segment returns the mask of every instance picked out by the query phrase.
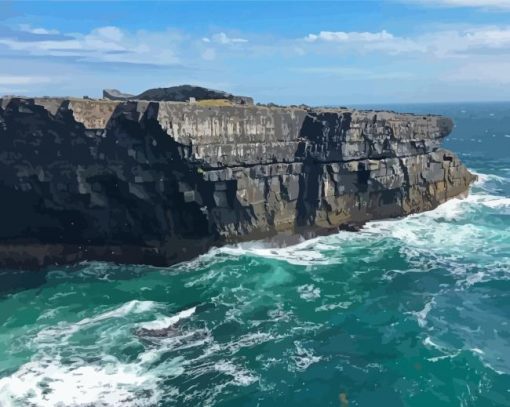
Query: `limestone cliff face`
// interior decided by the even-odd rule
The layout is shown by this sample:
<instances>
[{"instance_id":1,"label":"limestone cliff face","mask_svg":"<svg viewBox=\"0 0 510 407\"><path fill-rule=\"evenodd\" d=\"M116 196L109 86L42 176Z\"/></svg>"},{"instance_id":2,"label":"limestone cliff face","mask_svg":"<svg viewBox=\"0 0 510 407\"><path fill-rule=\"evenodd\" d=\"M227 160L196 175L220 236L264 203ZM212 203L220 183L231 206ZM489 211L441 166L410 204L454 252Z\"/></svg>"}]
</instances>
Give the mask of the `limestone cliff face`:
<instances>
[{"instance_id":1,"label":"limestone cliff face","mask_svg":"<svg viewBox=\"0 0 510 407\"><path fill-rule=\"evenodd\" d=\"M338 109L310 109L251 106L207 107L182 103L137 101L100 101L64 99L27 99L13 98L0 101L0 266L25 267L90 259L157 264L170 264L197 254L213 245L268 236L278 232L325 231L364 223L368 220L399 216L431 209L450 198L466 192L474 178L453 153L440 148L441 141L452 130L452 121L443 117Z\"/></svg>"}]
</instances>

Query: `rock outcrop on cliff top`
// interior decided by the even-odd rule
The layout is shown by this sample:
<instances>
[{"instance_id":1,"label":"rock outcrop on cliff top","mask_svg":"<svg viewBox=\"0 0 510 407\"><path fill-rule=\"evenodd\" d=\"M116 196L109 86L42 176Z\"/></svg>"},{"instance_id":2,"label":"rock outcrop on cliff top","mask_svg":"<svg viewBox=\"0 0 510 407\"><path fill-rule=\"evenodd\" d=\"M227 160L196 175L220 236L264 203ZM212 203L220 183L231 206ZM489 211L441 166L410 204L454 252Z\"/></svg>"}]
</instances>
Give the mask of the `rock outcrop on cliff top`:
<instances>
[{"instance_id":1,"label":"rock outcrop on cliff top","mask_svg":"<svg viewBox=\"0 0 510 407\"><path fill-rule=\"evenodd\" d=\"M103 98L111 100L133 100L186 102L191 99L200 100L210 100L225 99L230 101L235 104L248 105L253 105L253 98L245 96L237 96L223 91L215 90L198 86L188 85L181 85L171 87L150 89L145 91L138 95L132 95L123 93L115 89L107 89L103 90Z\"/></svg>"},{"instance_id":2,"label":"rock outcrop on cliff top","mask_svg":"<svg viewBox=\"0 0 510 407\"><path fill-rule=\"evenodd\" d=\"M180 103L137 101L97 101L53 98L39 99L7 98L0 102L0 265L14 267L27 267L94 259L164 265L189 258L214 245L274 235L278 232L336 231L341 226L354 227L372 219L396 217L431 209L451 198L465 193L474 178L454 154L439 147L452 128L451 120L444 117L342 109L311 109L252 106L211 107Z\"/></svg>"}]
</instances>

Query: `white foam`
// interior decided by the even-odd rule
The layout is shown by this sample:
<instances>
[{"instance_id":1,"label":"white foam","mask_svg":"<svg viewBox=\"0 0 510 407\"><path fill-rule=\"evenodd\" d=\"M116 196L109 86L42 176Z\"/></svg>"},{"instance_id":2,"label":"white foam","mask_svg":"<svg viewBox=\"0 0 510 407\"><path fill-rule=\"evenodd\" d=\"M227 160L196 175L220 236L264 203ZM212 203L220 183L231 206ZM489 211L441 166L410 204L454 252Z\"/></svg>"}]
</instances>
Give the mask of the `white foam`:
<instances>
[{"instance_id":1,"label":"white foam","mask_svg":"<svg viewBox=\"0 0 510 407\"><path fill-rule=\"evenodd\" d=\"M123 318L131 314L139 314L153 310L158 306L158 303L151 301L146 301L132 300L116 308L91 317L88 317L76 322L72 322L62 321L55 325L45 328L38 332L34 340L38 344L46 343L53 344L57 338L62 341L74 334L84 327L90 326L109 319Z\"/></svg>"},{"instance_id":2,"label":"white foam","mask_svg":"<svg viewBox=\"0 0 510 407\"><path fill-rule=\"evenodd\" d=\"M238 367L231 362L223 360L215 363L213 368L217 371L231 376L234 380L232 384L240 386L248 386L258 380L252 373L245 369Z\"/></svg>"},{"instance_id":3,"label":"white foam","mask_svg":"<svg viewBox=\"0 0 510 407\"><path fill-rule=\"evenodd\" d=\"M329 259L316 249L316 245L320 238L314 238L297 244L286 247L278 248L271 247L270 244L261 242L245 243L233 246L226 246L218 250L223 253L235 256L252 255L271 259L282 260L290 264L297 265L329 264Z\"/></svg>"},{"instance_id":4,"label":"white foam","mask_svg":"<svg viewBox=\"0 0 510 407\"><path fill-rule=\"evenodd\" d=\"M115 309L102 313L96 316L84 319L76 323L76 325L83 325L94 324L112 318L120 318L128 316L130 314L138 314L150 311L154 309L157 305L157 303L153 301L146 301L132 300Z\"/></svg>"},{"instance_id":5,"label":"white foam","mask_svg":"<svg viewBox=\"0 0 510 407\"><path fill-rule=\"evenodd\" d=\"M237 353L240 349L248 348L272 341L276 341L284 338L286 335L275 335L271 333L263 332L254 332L242 336L229 343L222 345L224 348L229 350L229 353L233 354Z\"/></svg>"},{"instance_id":6,"label":"white foam","mask_svg":"<svg viewBox=\"0 0 510 407\"><path fill-rule=\"evenodd\" d=\"M443 351L444 350L443 347L442 347L434 342L432 340L428 335L424 340L423 343L426 346L431 347L437 350Z\"/></svg>"},{"instance_id":7,"label":"white foam","mask_svg":"<svg viewBox=\"0 0 510 407\"><path fill-rule=\"evenodd\" d=\"M155 330L168 328L174 325L181 320L191 317L196 311L196 307L193 307L182 311L170 317L162 317L152 321L140 324L140 328L151 330Z\"/></svg>"},{"instance_id":8,"label":"white foam","mask_svg":"<svg viewBox=\"0 0 510 407\"><path fill-rule=\"evenodd\" d=\"M432 308L435 303L434 298L433 298L428 302L427 302L422 310L417 312L412 312L411 314L415 315L417 319L418 325L423 328L427 325L427 317ZM429 339L431 338L426 338Z\"/></svg>"},{"instance_id":9,"label":"white foam","mask_svg":"<svg viewBox=\"0 0 510 407\"><path fill-rule=\"evenodd\" d=\"M413 253L412 249L432 251L437 254L459 255L469 253L475 254L475 250L485 250L486 244L489 239L499 239L508 232L502 230L492 229L472 223L467 216L483 207L494 209L500 212L510 207L510 199L488 194L472 194L464 199L455 198L445 203L432 211L411 215L403 219L375 221L367 224L360 234L380 238L389 237L397 239L404 243L406 248L405 254L411 256L419 256L419 252Z\"/></svg>"},{"instance_id":10,"label":"white foam","mask_svg":"<svg viewBox=\"0 0 510 407\"><path fill-rule=\"evenodd\" d=\"M301 299L303 299L306 301L313 301L319 298L320 298L321 292L319 287L316 287L312 284L308 284L297 287L297 290Z\"/></svg>"},{"instance_id":11,"label":"white foam","mask_svg":"<svg viewBox=\"0 0 510 407\"><path fill-rule=\"evenodd\" d=\"M436 363L435 362L446 359L452 359L456 357L460 354L460 351L449 354L447 354L445 355L427 358L428 361L432 362Z\"/></svg>"},{"instance_id":12,"label":"white foam","mask_svg":"<svg viewBox=\"0 0 510 407\"><path fill-rule=\"evenodd\" d=\"M464 285L465 287L469 287L474 285L480 282L484 281L485 277L486 277L485 273L480 271L480 272L475 273L467 276L465 280L464 281L460 281L459 280L458 285Z\"/></svg>"},{"instance_id":13,"label":"white foam","mask_svg":"<svg viewBox=\"0 0 510 407\"><path fill-rule=\"evenodd\" d=\"M322 358L313 354L313 351L304 347L297 341L295 343L296 349L295 354L291 357L294 363L294 366L290 368L291 371L296 370L301 372L307 370L309 366L315 363L318 363Z\"/></svg>"},{"instance_id":14,"label":"white foam","mask_svg":"<svg viewBox=\"0 0 510 407\"><path fill-rule=\"evenodd\" d=\"M141 370L138 365L121 363L110 356L102 365L86 364L65 364L57 359L44 359L27 363L16 372L10 376L0 379L0 406L5 407L13 407L23 405L31 405L39 407L71 406L113 406L117 405L134 406L149 406L157 404L161 396L161 391L158 387L158 378L149 373Z\"/></svg>"},{"instance_id":15,"label":"white foam","mask_svg":"<svg viewBox=\"0 0 510 407\"><path fill-rule=\"evenodd\" d=\"M507 197L503 198L495 197L491 197L491 199L486 200L488 201L481 202L483 206L484 205L490 208L497 209L505 209L509 207L510 207L510 198Z\"/></svg>"},{"instance_id":16,"label":"white foam","mask_svg":"<svg viewBox=\"0 0 510 407\"><path fill-rule=\"evenodd\" d=\"M352 302L346 301L345 302L341 302L332 304L324 304L320 306L315 308L316 313L317 312L328 311L336 309L348 309L352 304Z\"/></svg>"},{"instance_id":17,"label":"white foam","mask_svg":"<svg viewBox=\"0 0 510 407\"><path fill-rule=\"evenodd\" d=\"M454 198L449 200L431 211L410 215L401 219L393 219L368 222L360 232L356 233L340 232L336 234L303 241L295 245L281 248L272 247L270 243L264 242L252 242L212 249L206 254L193 261L180 266L185 269L194 269L198 265L202 265L225 261L232 257L249 256L266 258L284 261L290 264L307 266L340 264L344 261L341 242L348 241L347 247L352 247L352 242L359 240L390 237L404 242L406 246L421 248L429 248L444 250L451 248L455 251L465 250L465 241L479 241L484 239L483 232L479 227L471 222L455 224L453 222L463 220L466 216L482 207L500 211L507 211L510 206L510 198L491 194L494 190L490 188L490 183L502 184L510 181L510 179L498 175L477 173L478 181L474 184L489 193L473 192L465 198ZM203 279L216 279L220 272L216 270L205 275Z\"/></svg>"}]
</instances>

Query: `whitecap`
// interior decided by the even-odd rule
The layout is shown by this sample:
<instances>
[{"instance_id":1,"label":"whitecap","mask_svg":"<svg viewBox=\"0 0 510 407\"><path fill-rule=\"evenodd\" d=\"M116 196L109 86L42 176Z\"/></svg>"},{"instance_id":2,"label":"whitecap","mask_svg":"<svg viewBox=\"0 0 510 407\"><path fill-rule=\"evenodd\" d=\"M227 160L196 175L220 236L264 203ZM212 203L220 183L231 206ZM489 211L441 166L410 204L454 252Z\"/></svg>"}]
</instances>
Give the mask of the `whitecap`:
<instances>
[{"instance_id":1,"label":"whitecap","mask_svg":"<svg viewBox=\"0 0 510 407\"><path fill-rule=\"evenodd\" d=\"M319 242L320 237L304 241L297 244L285 247L278 248L272 247L270 243L260 242L245 243L231 246L226 246L218 250L222 253L234 256L239 256L248 255L278 260L282 260L294 265L305 265L326 264L330 263L329 259L316 249L315 245Z\"/></svg>"},{"instance_id":2,"label":"whitecap","mask_svg":"<svg viewBox=\"0 0 510 407\"><path fill-rule=\"evenodd\" d=\"M349 301L345 301L343 302L336 303L330 304L324 304L320 306L315 308L315 312L329 311L337 309L348 309L352 304L353 303Z\"/></svg>"},{"instance_id":3,"label":"whitecap","mask_svg":"<svg viewBox=\"0 0 510 407\"><path fill-rule=\"evenodd\" d=\"M510 198L505 197L505 198L494 197L492 198L482 202L481 203L486 206L493 209L501 209L510 207Z\"/></svg>"},{"instance_id":4,"label":"whitecap","mask_svg":"<svg viewBox=\"0 0 510 407\"><path fill-rule=\"evenodd\" d=\"M313 351L302 346L300 342L296 341L295 344L296 349L294 355L290 356L294 363L293 366L289 366L289 370L293 371L296 370L301 372L307 370L312 364L317 363L322 359L322 357L314 355Z\"/></svg>"},{"instance_id":5,"label":"whitecap","mask_svg":"<svg viewBox=\"0 0 510 407\"><path fill-rule=\"evenodd\" d=\"M110 357L100 365L79 363L66 364L57 359L44 359L31 361L20 367L18 371L9 376L0 379L0 405L4 407L13 407L21 405L31 405L39 407L72 406L112 406L117 405L130 406L149 406L157 404L162 394L158 384L158 378L148 372L143 371L137 364L124 364Z\"/></svg>"},{"instance_id":6,"label":"whitecap","mask_svg":"<svg viewBox=\"0 0 510 407\"><path fill-rule=\"evenodd\" d=\"M34 342L39 345L45 343L54 343L57 338L62 341L68 338L81 329L109 319L123 318L131 314L141 314L152 310L158 306L158 303L151 301L146 301L132 300L118 307L94 316L84 318L76 322L72 322L62 321L55 325L47 327L39 331L34 339Z\"/></svg>"},{"instance_id":7,"label":"whitecap","mask_svg":"<svg viewBox=\"0 0 510 407\"><path fill-rule=\"evenodd\" d=\"M235 340L221 345L221 349L216 343L207 350L206 355L208 356L212 353L222 350L227 350L229 354L233 355L242 349L249 348L265 343L273 341L277 341L285 338L287 335L276 335L272 333L266 332L261 332L257 332L249 333L235 339Z\"/></svg>"},{"instance_id":8,"label":"whitecap","mask_svg":"<svg viewBox=\"0 0 510 407\"><path fill-rule=\"evenodd\" d=\"M479 173L474 171L470 171L477 176L477 180L474 182L473 186L482 189L490 194L499 192L502 185L510 182L509 178L494 174L489 174Z\"/></svg>"},{"instance_id":9,"label":"whitecap","mask_svg":"<svg viewBox=\"0 0 510 407\"><path fill-rule=\"evenodd\" d=\"M297 287L297 290L301 299L303 299L306 301L312 301L318 298L320 298L321 292L319 287L316 287L312 284L308 284Z\"/></svg>"},{"instance_id":10,"label":"whitecap","mask_svg":"<svg viewBox=\"0 0 510 407\"><path fill-rule=\"evenodd\" d=\"M429 335L423 340L423 344L426 346L431 347L437 350L444 351L444 348L441 346L432 341L432 340Z\"/></svg>"},{"instance_id":11,"label":"whitecap","mask_svg":"<svg viewBox=\"0 0 510 407\"><path fill-rule=\"evenodd\" d=\"M77 322L76 325L84 325L97 323L112 318L121 318L126 316L132 313L134 314L138 314L150 311L154 309L158 304L153 301L146 301L132 300L115 309L105 312L93 317L83 319Z\"/></svg>"},{"instance_id":12,"label":"whitecap","mask_svg":"<svg viewBox=\"0 0 510 407\"><path fill-rule=\"evenodd\" d=\"M427 302L422 310L417 312L411 312L411 314L415 316L417 319L418 325L423 328L427 325L427 317L432 308L435 304L435 301L433 297L429 302ZM429 339L431 338L426 338Z\"/></svg>"},{"instance_id":13,"label":"whitecap","mask_svg":"<svg viewBox=\"0 0 510 407\"><path fill-rule=\"evenodd\" d=\"M157 319L152 321L143 323L139 325L140 328L150 330L157 330L164 329L170 327L174 325L181 320L191 317L196 311L196 307L193 307L182 311L170 317L166 316Z\"/></svg>"},{"instance_id":14,"label":"whitecap","mask_svg":"<svg viewBox=\"0 0 510 407\"><path fill-rule=\"evenodd\" d=\"M468 275L465 280L461 281L458 281L457 284L459 286L464 286L465 288L470 287L480 282L483 282L486 276L485 272L479 272Z\"/></svg>"},{"instance_id":15,"label":"whitecap","mask_svg":"<svg viewBox=\"0 0 510 407\"><path fill-rule=\"evenodd\" d=\"M221 263L233 258L248 256L272 259L286 262L293 265L305 266L323 264L331 264L332 260L316 249L315 245L319 243L321 236L306 240L302 237L299 243L283 247L276 247L271 242L265 241L257 241L247 242L213 248L206 253L199 256L193 260L181 263L171 268L170 270L183 271L191 271L208 266Z\"/></svg>"},{"instance_id":16,"label":"whitecap","mask_svg":"<svg viewBox=\"0 0 510 407\"><path fill-rule=\"evenodd\" d=\"M426 359L431 362L435 362L446 359L452 359L456 357L460 354L460 351L449 354L448 354L440 356L432 357Z\"/></svg>"},{"instance_id":17,"label":"whitecap","mask_svg":"<svg viewBox=\"0 0 510 407\"><path fill-rule=\"evenodd\" d=\"M257 381L257 377L247 370L236 366L231 362L222 360L214 363L214 369L218 372L231 376L234 380L230 384L241 386L248 386Z\"/></svg>"}]
</instances>

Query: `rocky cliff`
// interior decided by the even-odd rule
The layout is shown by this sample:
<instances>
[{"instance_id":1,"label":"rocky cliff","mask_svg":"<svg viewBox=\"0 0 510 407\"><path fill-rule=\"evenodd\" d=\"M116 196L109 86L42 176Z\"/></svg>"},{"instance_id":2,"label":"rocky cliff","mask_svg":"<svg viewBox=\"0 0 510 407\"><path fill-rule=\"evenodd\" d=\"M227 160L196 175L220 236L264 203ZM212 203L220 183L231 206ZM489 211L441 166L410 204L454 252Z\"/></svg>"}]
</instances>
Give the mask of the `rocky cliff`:
<instances>
[{"instance_id":1,"label":"rocky cliff","mask_svg":"<svg viewBox=\"0 0 510 407\"><path fill-rule=\"evenodd\" d=\"M443 117L341 109L310 109L251 106L207 107L182 103L138 101L100 101L49 98L43 99L6 98L0 102L0 264L10 267L34 267L54 263L68 263L88 259L155 264L170 264L193 256L214 245L274 235L278 232L334 231L343 226L351 228L373 219L395 217L432 209L449 198L465 193L474 178L453 153L440 148L441 141L452 129L452 121Z\"/></svg>"}]
</instances>

